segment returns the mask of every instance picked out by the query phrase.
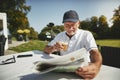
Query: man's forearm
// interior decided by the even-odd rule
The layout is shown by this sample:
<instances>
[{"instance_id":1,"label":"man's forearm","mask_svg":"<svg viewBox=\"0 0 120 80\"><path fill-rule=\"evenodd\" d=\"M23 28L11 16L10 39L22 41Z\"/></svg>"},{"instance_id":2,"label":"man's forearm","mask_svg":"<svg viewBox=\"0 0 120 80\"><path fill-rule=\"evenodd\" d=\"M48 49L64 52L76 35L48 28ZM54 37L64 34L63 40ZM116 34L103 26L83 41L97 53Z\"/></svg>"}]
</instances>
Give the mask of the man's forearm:
<instances>
[{"instance_id":1,"label":"man's forearm","mask_svg":"<svg viewBox=\"0 0 120 80\"><path fill-rule=\"evenodd\" d=\"M96 66L100 67L102 63L102 57L100 52L96 49L90 51L90 55L91 63L95 63Z\"/></svg>"}]
</instances>

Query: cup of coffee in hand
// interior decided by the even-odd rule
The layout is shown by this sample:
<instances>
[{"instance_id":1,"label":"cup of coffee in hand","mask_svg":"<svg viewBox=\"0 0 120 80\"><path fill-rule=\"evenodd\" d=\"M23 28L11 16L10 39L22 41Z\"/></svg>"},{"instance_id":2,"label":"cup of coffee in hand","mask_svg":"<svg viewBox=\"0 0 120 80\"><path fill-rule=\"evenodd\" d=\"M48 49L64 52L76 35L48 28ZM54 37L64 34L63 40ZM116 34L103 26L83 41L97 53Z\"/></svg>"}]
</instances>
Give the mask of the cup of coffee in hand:
<instances>
[{"instance_id":1,"label":"cup of coffee in hand","mask_svg":"<svg viewBox=\"0 0 120 80\"><path fill-rule=\"evenodd\" d=\"M62 42L63 50L64 51L66 51L68 48L68 43L64 42Z\"/></svg>"}]
</instances>

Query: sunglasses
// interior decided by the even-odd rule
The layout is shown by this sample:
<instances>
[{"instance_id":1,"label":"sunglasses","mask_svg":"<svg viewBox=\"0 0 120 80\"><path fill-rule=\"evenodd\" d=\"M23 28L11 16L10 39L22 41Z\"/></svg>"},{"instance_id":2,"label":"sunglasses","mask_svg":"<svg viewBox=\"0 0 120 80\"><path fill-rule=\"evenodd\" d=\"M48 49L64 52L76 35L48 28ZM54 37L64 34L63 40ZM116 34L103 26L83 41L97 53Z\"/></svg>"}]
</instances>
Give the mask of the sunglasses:
<instances>
[{"instance_id":1,"label":"sunglasses","mask_svg":"<svg viewBox=\"0 0 120 80\"><path fill-rule=\"evenodd\" d=\"M15 57L14 55L12 58L8 58L8 59L2 61L1 65L7 64L14 63L16 62Z\"/></svg>"}]
</instances>

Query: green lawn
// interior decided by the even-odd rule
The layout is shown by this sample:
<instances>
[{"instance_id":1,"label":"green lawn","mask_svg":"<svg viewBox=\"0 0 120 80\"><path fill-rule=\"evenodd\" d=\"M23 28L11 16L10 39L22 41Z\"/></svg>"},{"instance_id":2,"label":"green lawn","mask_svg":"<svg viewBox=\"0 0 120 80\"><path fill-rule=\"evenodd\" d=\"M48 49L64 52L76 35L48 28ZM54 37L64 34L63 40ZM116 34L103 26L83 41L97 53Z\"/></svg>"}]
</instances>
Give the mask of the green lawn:
<instances>
[{"instance_id":1,"label":"green lawn","mask_svg":"<svg viewBox=\"0 0 120 80\"><path fill-rule=\"evenodd\" d=\"M96 43L101 46L105 46L118 47L120 48L120 39L108 39L104 40L96 40Z\"/></svg>"},{"instance_id":2,"label":"green lawn","mask_svg":"<svg viewBox=\"0 0 120 80\"><path fill-rule=\"evenodd\" d=\"M47 41L33 40L31 41L30 41L21 45L20 45L16 47L8 48L11 50L17 51L18 52L22 52L34 50L43 50L44 48L48 43ZM118 47L120 48L120 39L115 40L111 39L113 40L108 39L110 40L96 40L96 43L101 46L105 46Z\"/></svg>"},{"instance_id":3,"label":"green lawn","mask_svg":"<svg viewBox=\"0 0 120 80\"><path fill-rule=\"evenodd\" d=\"M13 50L17 52L22 52L34 50L43 50L45 46L46 46L48 42L46 41L34 40L32 40L28 42L15 47L8 48L10 49L8 50Z\"/></svg>"}]
</instances>

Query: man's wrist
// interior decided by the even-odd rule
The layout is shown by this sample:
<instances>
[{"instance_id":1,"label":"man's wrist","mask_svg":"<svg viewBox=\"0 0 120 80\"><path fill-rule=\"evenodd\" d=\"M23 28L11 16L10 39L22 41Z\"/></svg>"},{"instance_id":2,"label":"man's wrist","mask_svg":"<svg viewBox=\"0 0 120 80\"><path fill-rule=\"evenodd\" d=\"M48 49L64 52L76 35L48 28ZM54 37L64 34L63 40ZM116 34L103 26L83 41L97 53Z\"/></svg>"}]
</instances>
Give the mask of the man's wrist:
<instances>
[{"instance_id":1,"label":"man's wrist","mask_svg":"<svg viewBox=\"0 0 120 80\"><path fill-rule=\"evenodd\" d=\"M55 46L51 46L52 48L52 53L55 52L57 52L57 48L56 50Z\"/></svg>"}]
</instances>

